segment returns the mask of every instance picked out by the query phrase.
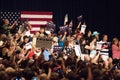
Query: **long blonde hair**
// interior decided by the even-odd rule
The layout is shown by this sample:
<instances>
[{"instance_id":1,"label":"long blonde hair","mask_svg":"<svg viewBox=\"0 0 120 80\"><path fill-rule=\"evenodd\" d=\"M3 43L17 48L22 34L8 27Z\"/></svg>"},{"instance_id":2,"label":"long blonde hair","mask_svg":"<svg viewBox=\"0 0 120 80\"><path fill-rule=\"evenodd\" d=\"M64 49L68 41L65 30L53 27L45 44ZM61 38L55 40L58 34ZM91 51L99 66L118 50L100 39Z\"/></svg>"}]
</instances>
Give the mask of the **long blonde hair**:
<instances>
[{"instance_id":1,"label":"long blonde hair","mask_svg":"<svg viewBox=\"0 0 120 80\"><path fill-rule=\"evenodd\" d=\"M113 44L117 41L119 41L117 37L116 37L114 38L113 39L112 44Z\"/></svg>"}]
</instances>

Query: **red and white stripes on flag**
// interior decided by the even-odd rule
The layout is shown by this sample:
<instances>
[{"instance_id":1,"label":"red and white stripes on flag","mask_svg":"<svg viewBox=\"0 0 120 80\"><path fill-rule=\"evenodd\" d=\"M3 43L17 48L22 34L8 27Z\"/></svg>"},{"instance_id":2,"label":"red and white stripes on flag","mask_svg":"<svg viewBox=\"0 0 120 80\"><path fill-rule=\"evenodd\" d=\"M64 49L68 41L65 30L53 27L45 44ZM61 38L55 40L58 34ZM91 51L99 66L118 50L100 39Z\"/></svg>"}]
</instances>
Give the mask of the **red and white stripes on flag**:
<instances>
[{"instance_id":1,"label":"red and white stripes on flag","mask_svg":"<svg viewBox=\"0 0 120 80\"><path fill-rule=\"evenodd\" d=\"M40 26L45 25L47 25L45 24L49 21L52 21L53 15L53 13L51 12L38 12L34 11L36 12L32 11L21 11L21 20L28 19L28 20L32 27L31 33L33 33L40 30Z\"/></svg>"}]
</instances>

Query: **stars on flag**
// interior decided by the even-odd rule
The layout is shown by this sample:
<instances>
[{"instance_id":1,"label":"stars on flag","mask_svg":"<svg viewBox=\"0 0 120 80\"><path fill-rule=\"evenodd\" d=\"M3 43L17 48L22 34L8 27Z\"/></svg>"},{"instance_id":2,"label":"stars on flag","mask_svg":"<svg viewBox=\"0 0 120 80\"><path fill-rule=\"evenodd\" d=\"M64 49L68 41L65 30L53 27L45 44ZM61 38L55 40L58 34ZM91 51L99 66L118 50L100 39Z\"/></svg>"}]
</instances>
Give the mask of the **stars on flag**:
<instances>
[{"instance_id":1,"label":"stars on flag","mask_svg":"<svg viewBox=\"0 0 120 80\"><path fill-rule=\"evenodd\" d=\"M6 12L8 11L4 12L5 11L1 12L0 13L1 18L0 16L1 20L8 19L10 23L10 25L15 21L17 21L18 24L20 24L20 12Z\"/></svg>"}]
</instances>

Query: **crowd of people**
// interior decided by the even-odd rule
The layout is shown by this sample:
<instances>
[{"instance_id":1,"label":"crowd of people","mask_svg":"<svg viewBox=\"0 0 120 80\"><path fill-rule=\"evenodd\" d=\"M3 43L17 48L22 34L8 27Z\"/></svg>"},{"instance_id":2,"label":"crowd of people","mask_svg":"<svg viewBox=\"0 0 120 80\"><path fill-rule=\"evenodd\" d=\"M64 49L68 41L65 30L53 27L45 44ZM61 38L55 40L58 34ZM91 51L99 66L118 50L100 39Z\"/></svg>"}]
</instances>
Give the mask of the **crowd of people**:
<instances>
[{"instance_id":1,"label":"crowd of people","mask_svg":"<svg viewBox=\"0 0 120 80\"><path fill-rule=\"evenodd\" d=\"M24 23L23 22L24 26L22 24L20 29L14 33L11 32L17 23L16 20L10 27L9 22L9 21L10 20L6 19L2 22L4 22L4 24L0 26L0 80L120 80L120 66L119 68L120 59L119 61L120 55L120 42L118 38L114 37L112 42L108 41L108 35L106 34L101 34L97 31L85 30L81 30L82 25L87 26L86 24L80 21L75 31L72 30L72 26L75 25L71 22L73 21L67 23L63 26L60 27L58 34L57 35L54 31L52 32L44 26L41 26L39 32L35 32L33 36L28 35L29 32L32 28L28 21ZM37 40L40 36L40 38L45 38L52 39L51 42L52 43L50 48L42 47L43 46L39 47L35 46L38 45ZM103 35L101 40L100 41L99 35ZM111 52L112 56L109 56Z\"/></svg>"}]
</instances>

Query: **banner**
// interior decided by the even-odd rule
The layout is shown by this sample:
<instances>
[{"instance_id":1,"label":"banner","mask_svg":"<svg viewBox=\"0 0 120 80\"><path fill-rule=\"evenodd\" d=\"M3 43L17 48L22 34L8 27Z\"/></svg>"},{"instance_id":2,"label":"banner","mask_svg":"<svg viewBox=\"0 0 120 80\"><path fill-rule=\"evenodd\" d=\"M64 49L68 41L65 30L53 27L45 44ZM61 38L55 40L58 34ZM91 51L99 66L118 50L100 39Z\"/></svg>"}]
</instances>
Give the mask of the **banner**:
<instances>
[{"instance_id":1,"label":"banner","mask_svg":"<svg viewBox=\"0 0 120 80\"><path fill-rule=\"evenodd\" d=\"M46 38L38 37L36 41L36 47L41 48L50 49L52 45L52 39L50 38Z\"/></svg>"}]
</instances>

